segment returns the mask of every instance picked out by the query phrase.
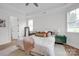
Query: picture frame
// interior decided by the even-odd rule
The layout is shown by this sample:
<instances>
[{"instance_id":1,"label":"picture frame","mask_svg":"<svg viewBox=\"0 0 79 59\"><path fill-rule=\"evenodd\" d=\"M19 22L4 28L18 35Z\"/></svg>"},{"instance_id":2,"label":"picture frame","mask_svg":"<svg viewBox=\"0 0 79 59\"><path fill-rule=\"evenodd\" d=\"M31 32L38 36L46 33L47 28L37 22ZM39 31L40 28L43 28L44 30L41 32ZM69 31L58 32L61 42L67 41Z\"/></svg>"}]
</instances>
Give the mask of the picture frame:
<instances>
[{"instance_id":1,"label":"picture frame","mask_svg":"<svg viewBox=\"0 0 79 59\"><path fill-rule=\"evenodd\" d=\"M0 19L0 27L6 27L5 20Z\"/></svg>"}]
</instances>

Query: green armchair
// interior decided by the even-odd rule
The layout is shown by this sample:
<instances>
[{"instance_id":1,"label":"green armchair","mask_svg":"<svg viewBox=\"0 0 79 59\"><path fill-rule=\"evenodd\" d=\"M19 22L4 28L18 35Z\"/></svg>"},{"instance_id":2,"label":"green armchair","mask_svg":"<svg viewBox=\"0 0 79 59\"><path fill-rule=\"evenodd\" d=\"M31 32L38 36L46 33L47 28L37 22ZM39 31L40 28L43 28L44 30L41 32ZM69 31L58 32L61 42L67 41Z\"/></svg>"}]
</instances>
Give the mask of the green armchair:
<instances>
[{"instance_id":1,"label":"green armchair","mask_svg":"<svg viewBox=\"0 0 79 59\"><path fill-rule=\"evenodd\" d=\"M57 43L66 44L67 40L67 37L64 35L56 35L55 38L55 42Z\"/></svg>"}]
</instances>

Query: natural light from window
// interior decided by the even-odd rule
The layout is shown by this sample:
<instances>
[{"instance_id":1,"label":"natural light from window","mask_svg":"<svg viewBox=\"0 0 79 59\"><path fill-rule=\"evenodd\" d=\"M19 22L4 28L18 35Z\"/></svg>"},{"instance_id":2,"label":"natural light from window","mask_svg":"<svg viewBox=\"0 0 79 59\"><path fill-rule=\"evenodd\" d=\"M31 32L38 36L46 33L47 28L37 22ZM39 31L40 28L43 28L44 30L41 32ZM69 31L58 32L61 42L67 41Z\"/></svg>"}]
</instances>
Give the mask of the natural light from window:
<instances>
[{"instance_id":1,"label":"natural light from window","mask_svg":"<svg viewBox=\"0 0 79 59\"><path fill-rule=\"evenodd\" d=\"M78 8L76 9L75 9L67 13L67 32L78 32L79 34L79 8Z\"/></svg>"},{"instance_id":2,"label":"natural light from window","mask_svg":"<svg viewBox=\"0 0 79 59\"><path fill-rule=\"evenodd\" d=\"M31 20L28 20L28 25L30 29L30 31L33 31L33 19L29 19Z\"/></svg>"}]
</instances>

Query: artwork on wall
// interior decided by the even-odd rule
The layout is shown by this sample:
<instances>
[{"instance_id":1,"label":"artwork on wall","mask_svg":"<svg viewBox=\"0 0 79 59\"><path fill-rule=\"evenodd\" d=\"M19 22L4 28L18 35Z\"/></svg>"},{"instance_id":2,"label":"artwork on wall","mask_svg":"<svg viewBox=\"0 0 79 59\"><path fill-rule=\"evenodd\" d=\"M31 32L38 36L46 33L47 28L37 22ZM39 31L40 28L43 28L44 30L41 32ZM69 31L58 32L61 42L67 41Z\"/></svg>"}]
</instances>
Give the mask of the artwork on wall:
<instances>
[{"instance_id":1,"label":"artwork on wall","mask_svg":"<svg viewBox=\"0 0 79 59\"><path fill-rule=\"evenodd\" d=\"M0 19L0 27L6 27L5 20Z\"/></svg>"}]
</instances>

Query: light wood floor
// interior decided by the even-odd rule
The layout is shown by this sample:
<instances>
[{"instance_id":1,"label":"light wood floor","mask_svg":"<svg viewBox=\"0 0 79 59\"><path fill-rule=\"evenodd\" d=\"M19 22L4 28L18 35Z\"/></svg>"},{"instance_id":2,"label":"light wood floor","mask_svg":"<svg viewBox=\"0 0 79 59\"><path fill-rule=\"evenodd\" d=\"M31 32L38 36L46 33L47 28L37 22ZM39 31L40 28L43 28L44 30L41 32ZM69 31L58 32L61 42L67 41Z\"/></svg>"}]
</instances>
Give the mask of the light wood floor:
<instances>
[{"instance_id":1,"label":"light wood floor","mask_svg":"<svg viewBox=\"0 0 79 59\"><path fill-rule=\"evenodd\" d=\"M16 45L16 40L12 40L11 42L1 45L0 46L0 50L2 50L14 45Z\"/></svg>"},{"instance_id":2,"label":"light wood floor","mask_svg":"<svg viewBox=\"0 0 79 59\"><path fill-rule=\"evenodd\" d=\"M72 47L72 46L68 45L65 44L65 45L55 44L55 53L56 53L56 56L79 56L79 49L78 48ZM5 53L7 52L8 53L9 51L12 51L10 54L8 54L8 56L26 56L26 54L24 53L24 51L21 51L22 50L16 49L16 47L13 47L16 46L16 40L13 40L12 42L3 45L0 45L0 55L2 55L3 52ZM15 50L13 50L13 51L11 49L15 49ZM5 54L3 54L4 56ZM2 52L2 51L4 51ZM7 55L7 54L6 54Z\"/></svg>"}]
</instances>

